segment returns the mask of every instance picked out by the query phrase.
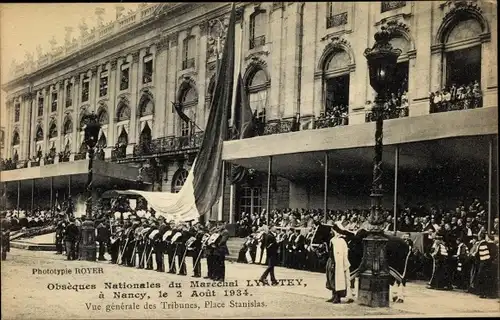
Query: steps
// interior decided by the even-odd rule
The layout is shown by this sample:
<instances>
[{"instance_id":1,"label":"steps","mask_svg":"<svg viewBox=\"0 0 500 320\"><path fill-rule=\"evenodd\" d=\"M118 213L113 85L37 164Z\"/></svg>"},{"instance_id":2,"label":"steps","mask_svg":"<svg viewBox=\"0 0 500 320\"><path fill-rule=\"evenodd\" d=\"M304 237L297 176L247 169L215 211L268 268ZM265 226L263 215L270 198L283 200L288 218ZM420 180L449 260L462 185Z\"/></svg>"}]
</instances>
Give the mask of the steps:
<instances>
[{"instance_id":1,"label":"steps","mask_svg":"<svg viewBox=\"0 0 500 320\"><path fill-rule=\"evenodd\" d=\"M227 257L226 255L226 260L233 261L237 261L239 253L240 250L244 243L246 239L247 238L232 237L230 238L229 238L227 242L227 246L229 251L229 255Z\"/></svg>"}]
</instances>

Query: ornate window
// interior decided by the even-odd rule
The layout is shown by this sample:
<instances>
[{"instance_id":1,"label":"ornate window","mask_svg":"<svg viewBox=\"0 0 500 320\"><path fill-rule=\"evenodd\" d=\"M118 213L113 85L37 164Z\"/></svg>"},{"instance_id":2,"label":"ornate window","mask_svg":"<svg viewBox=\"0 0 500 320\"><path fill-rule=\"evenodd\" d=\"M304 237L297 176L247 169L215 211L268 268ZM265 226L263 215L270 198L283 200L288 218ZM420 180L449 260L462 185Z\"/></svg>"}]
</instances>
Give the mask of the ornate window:
<instances>
[{"instance_id":1,"label":"ornate window","mask_svg":"<svg viewBox=\"0 0 500 320\"><path fill-rule=\"evenodd\" d=\"M323 72L324 76L324 106L323 113L318 120L316 124L317 128L325 127L329 127L348 124L347 123L349 108L349 97L350 75L348 67L352 63L348 52L339 48L334 48L329 57L326 61Z\"/></svg>"},{"instance_id":2,"label":"ornate window","mask_svg":"<svg viewBox=\"0 0 500 320\"><path fill-rule=\"evenodd\" d=\"M108 72L109 71L105 70L101 72L100 77L100 83L99 92L99 96L102 97L106 96L108 91Z\"/></svg>"},{"instance_id":3,"label":"ornate window","mask_svg":"<svg viewBox=\"0 0 500 320\"><path fill-rule=\"evenodd\" d=\"M104 133L105 132L102 132L100 138L98 139L97 146L100 148L106 148L107 146L107 139Z\"/></svg>"},{"instance_id":4,"label":"ornate window","mask_svg":"<svg viewBox=\"0 0 500 320\"><path fill-rule=\"evenodd\" d=\"M81 101L83 102L87 102L89 99L90 77L86 76L83 78L82 87Z\"/></svg>"},{"instance_id":5,"label":"ornate window","mask_svg":"<svg viewBox=\"0 0 500 320\"><path fill-rule=\"evenodd\" d=\"M149 115L152 115L154 112L154 107L152 99L149 94L144 94L141 98L139 110L139 116L141 117Z\"/></svg>"},{"instance_id":6,"label":"ornate window","mask_svg":"<svg viewBox=\"0 0 500 320\"><path fill-rule=\"evenodd\" d=\"M343 2L328 2L327 5L326 28L331 28L336 27L347 24L348 13L345 7L345 3Z\"/></svg>"},{"instance_id":7,"label":"ornate window","mask_svg":"<svg viewBox=\"0 0 500 320\"><path fill-rule=\"evenodd\" d=\"M16 123L20 121L20 104L18 103L16 103L14 109L14 122L16 122Z\"/></svg>"},{"instance_id":8,"label":"ornate window","mask_svg":"<svg viewBox=\"0 0 500 320\"><path fill-rule=\"evenodd\" d=\"M249 45L250 49L253 49L264 45L266 40L265 37L266 15L264 10L257 9L250 17L250 41Z\"/></svg>"},{"instance_id":9,"label":"ornate window","mask_svg":"<svg viewBox=\"0 0 500 320\"><path fill-rule=\"evenodd\" d=\"M98 120L101 125L105 125L109 123L109 116L107 110L105 108L101 108L98 114Z\"/></svg>"},{"instance_id":10,"label":"ornate window","mask_svg":"<svg viewBox=\"0 0 500 320\"><path fill-rule=\"evenodd\" d=\"M16 131L18 130L14 131L12 141L12 145L15 146L20 144L20 137L18 131Z\"/></svg>"},{"instance_id":11,"label":"ornate window","mask_svg":"<svg viewBox=\"0 0 500 320\"><path fill-rule=\"evenodd\" d=\"M65 135L71 133L73 128L73 124L71 118L67 117L65 121L63 127L63 134Z\"/></svg>"},{"instance_id":12,"label":"ornate window","mask_svg":"<svg viewBox=\"0 0 500 320\"><path fill-rule=\"evenodd\" d=\"M266 109L268 102L268 93L269 81L266 72L262 68L256 69L250 77L249 83L247 85L248 93L248 97L250 105L252 111L257 113L258 119L263 123L265 123L265 119Z\"/></svg>"},{"instance_id":13,"label":"ornate window","mask_svg":"<svg viewBox=\"0 0 500 320\"><path fill-rule=\"evenodd\" d=\"M176 193L180 192L181 189L187 179L188 175L188 171L184 169L181 168L175 173L172 181L172 193Z\"/></svg>"},{"instance_id":14,"label":"ornate window","mask_svg":"<svg viewBox=\"0 0 500 320\"><path fill-rule=\"evenodd\" d=\"M153 76L153 55L150 54L150 55L145 56L143 60L143 83L146 84L152 82Z\"/></svg>"},{"instance_id":15,"label":"ornate window","mask_svg":"<svg viewBox=\"0 0 500 320\"><path fill-rule=\"evenodd\" d=\"M198 100L198 96L196 90L192 85L188 83L184 83L184 89L182 89L181 97L180 100L182 109L183 107L183 112L189 117L193 120L191 115L187 113L193 113L193 109L197 104ZM181 119L181 136L189 136L192 131L192 122L187 122Z\"/></svg>"},{"instance_id":16,"label":"ornate window","mask_svg":"<svg viewBox=\"0 0 500 320\"><path fill-rule=\"evenodd\" d=\"M130 72L129 65L127 64L125 64L121 66L120 85L120 90L127 90L129 87L129 79L130 81L129 72Z\"/></svg>"},{"instance_id":17,"label":"ornate window","mask_svg":"<svg viewBox=\"0 0 500 320\"><path fill-rule=\"evenodd\" d=\"M125 129L125 128L122 127L122 129L117 141L118 145L121 146L127 146L128 144L128 135Z\"/></svg>"},{"instance_id":18,"label":"ornate window","mask_svg":"<svg viewBox=\"0 0 500 320\"><path fill-rule=\"evenodd\" d=\"M53 138L57 137L58 133L57 130L57 126L55 122L52 122L49 128L49 138Z\"/></svg>"},{"instance_id":19,"label":"ornate window","mask_svg":"<svg viewBox=\"0 0 500 320\"><path fill-rule=\"evenodd\" d=\"M147 122L146 122L144 127L141 132L139 139L139 144L140 150L142 154L146 154L150 153L151 149L151 145L152 137L151 130Z\"/></svg>"},{"instance_id":20,"label":"ornate window","mask_svg":"<svg viewBox=\"0 0 500 320\"><path fill-rule=\"evenodd\" d=\"M43 132L43 128L42 130L41 126L38 126L36 131L35 140L35 141L39 142L37 141L43 141L44 139Z\"/></svg>"},{"instance_id":21,"label":"ornate window","mask_svg":"<svg viewBox=\"0 0 500 320\"><path fill-rule=\"evenodd\" d=\"M183 56L182 69L194 68L195 64L196 50L196 39L194 36L190 36L183 40Z\"/></svg>"},{"instance_id":22,"label":"ornate window","mask_svg":"<svg viewBox=\"0 0 500 320\"><path fill-rule=\"evenodd\" d=\"M259 214L262 210L262 187L255 187L243 186L241 190L240 196L239 213L244 213L242 212L253 214Z\"/></svg>"},{"instance_id":23,"label":"ornate window","mask_svg":"<svg viewBox=\"0 0 500 320\"><path fill-rule=\"evenodd\" d=\"M130 107L126 104L124 103L120 103L117 114L117 118L118 122L124 121L130 119L131 113Z\"/></svg>"},{"instance_id":24,"label":"ornate window","mask_svg":"<svg viewBox=\"0 0 500 320\"><path fill-rule=\"evenodd\" d=\"M481 78L481 48L480 44L473 44L466 48L454 49L454 44L477 39L482 32L482 28L478 21L474 19L466 19L458 22L449 32L445 40L446 62L446 73L445 82L448 87L454 84L458 87L462 85L467 86L477 82L480 84Z\"/></svg>"},{"instance_id":25,"label":"ornate window","mask_svg":"<svg viewBox=\"0 0 500 320\"><path fill-rule=\"evenodd\" d=\"M58 95L57 91L53 91L51 95L51 112L53 112L57 111Z\"/></svg>"},{"instance_id":26,"label":"ornate window","mask_svg":"<svg viewBox=\"0 0 500 320\"><path fill-rule=\"evenodd\" d=\"M40 117L43 116L44 108L44 100L43 96L40 96L38 99L38 110L37 114L39 118Z\"/></svg>"},{"instance_id":27,"label":"ornate window","mask_svg":"<svg viewBox=\"0 0 500 320\"><path fill-rule=\"evenodd\" d=\"M66 108L67 108L71 106L72 104L72 93L73 85L72 83L68 83L66 87L66 104L65 102Z\"/></svg>"}]
</instances>

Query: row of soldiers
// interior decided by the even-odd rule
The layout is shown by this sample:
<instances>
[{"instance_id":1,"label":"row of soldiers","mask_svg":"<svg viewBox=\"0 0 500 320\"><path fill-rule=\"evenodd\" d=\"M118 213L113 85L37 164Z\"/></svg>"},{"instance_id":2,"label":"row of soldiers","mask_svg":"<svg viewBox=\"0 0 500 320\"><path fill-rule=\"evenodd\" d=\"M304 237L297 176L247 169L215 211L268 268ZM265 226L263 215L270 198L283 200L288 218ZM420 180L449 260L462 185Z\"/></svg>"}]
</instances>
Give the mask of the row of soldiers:
<instances>
[{"instance_id":1,"label":"row of soldiers","mask_svg":"<svg viewBox=\"0 0 500 320\"><path fill-rule=\"evenodd\" d=\"M164 217L139 218L135 216L131 216L122 222L124 223L113 227L108 241L104 233L102 237L98 234L101 228L97 227L97 241L101 244L107 243L109 252L111 256L111 263L142 269L153 270L154 264L156 265L156 271L186 276L187 272L186 262L188 257L192 258L193 272L193 277L201 277L201 261L204 256L207 260L207 274L205 278L223 282L225 278L225 256L229 253L226 242L230 236L223 222L210 221L206 227L200 224L167 222ZM103 258L104 254L100 252L99 256ZM100 248L105 246L99 244Z\"/></svg>"},{"instance_id":2,"label":"row of soldiers","mask_svg":"<svg viewBox=\"0 0 500 320\"><path fill-rule=\"evenodd\" d=\"M279 230L276 237L278 256L278 265L289 268L319 272L323 272L328 258L327 251L327 243L319 244L312 243L316 226L309 229L306 235L302 234L300 229L289 228ZM239 253L238 262L243 262L261 264L266 264L266 257L265 249L267 246L267 235L266 228L262 227L259 231L248 236Z\"/></svg>"}]
</instances>

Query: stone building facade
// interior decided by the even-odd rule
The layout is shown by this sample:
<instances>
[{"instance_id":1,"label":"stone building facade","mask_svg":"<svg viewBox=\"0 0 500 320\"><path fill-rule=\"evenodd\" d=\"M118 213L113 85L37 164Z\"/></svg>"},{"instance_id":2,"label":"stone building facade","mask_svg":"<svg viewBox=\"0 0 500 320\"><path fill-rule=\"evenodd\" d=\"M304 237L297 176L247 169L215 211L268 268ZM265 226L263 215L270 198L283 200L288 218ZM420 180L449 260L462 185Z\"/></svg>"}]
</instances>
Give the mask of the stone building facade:
<instances>
[{"instance_id":1,"label":"stone building facade","mask_svg":"<svg viewBox=\"0 0 500 320\"><path fill-rule=\"evenodd\" d=\"M18 168L85 159L81 118L85 113L96 112L102 125L99 141L105 160L141 164L154 168L153 190L178 192L195 156L208 115L217 66L217 55L224 43L231 3L146 4L131 14L90 32L82 25L79 40L70 40L46 54L39 53L38 59L28 56L25 62L14 67L12 79L2 87L8 95L5 158L15 159ZM294 119L298 119L302 130L317 128L327 113L336 112L334 123L325 127L368 125L373 92L370 86L364 50L374 45L373 35L382 28L392 30L391 44L403 51L398 61L398 75L403 85L395 90L406 97L405 111L389 117L410 123L412 118L431 115L429 93L440 91L458 81L457 86L479 82L482 98L481 107L497 109L497 28L496 3L487 1L385 1L368 3L348 2L252 2L239 4L236 28L236 75L240 72L247 90L251 106L265 123L262 135L284 135L290 131ZM230 208L231 221L241 210L260 211L266 204L266 181L255 186L238 187L239 191L226 185L225 208ZM319 201L301 201L305 191L292 177L277 172L273 182L272 207L313 206ZM191 128L180 119L172 107L172 102L182 102L186 114L197 124ZM283 143L294 143L284 138Z\"/></svg>"}]
</instances>

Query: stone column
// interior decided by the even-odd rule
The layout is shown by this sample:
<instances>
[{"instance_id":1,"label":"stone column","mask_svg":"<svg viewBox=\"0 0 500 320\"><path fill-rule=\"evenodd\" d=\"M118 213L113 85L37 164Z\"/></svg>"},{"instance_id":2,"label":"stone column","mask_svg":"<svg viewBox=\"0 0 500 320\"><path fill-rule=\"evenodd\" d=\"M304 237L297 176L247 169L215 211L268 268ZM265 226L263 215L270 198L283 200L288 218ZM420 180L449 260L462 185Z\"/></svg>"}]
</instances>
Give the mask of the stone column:
<instances>
[{"instance_id":1,"label":"stone column","mask_svg":"<svg viewBox=\"0 0 500 320\"><path fill-rule=\"evenodd\" d=\"M415 51L416 56L413 62L410 59L409 82L409 97L410 101L409 112L409 116L415 116L429 114L429 92L440 89L441 65L441 53L439 48L432 48L434 32L432 30L432 16L427 14L418 14L413 18L417 20L414 26L413 34L416 35L415 40ZM429 10L429 4L424 2L414 2L416 12L424 12ZM430 47L433 53L429 52Z\"/></svg>"},{"instance_id":2,"label":"stone column","mask_svg":"<svg viewBox=\"0 0 500 320\"><path fill-rule=\"evenodd\" d=\"M129 146L134 146L136 142L137 138L136 125L137 121L136 117L137 117L138 94L138 90L140 78L139 69L139 51L132 53L132 63L130 67L130 93L131 91L130 103L131 113L129 129ZM127 154L129 153L127 149Z\"/></svg>"},{"instance_id":3,"label":"stone column","mask_svg":"<svg viewBox=\"0 0 500 320\"><path fill-rule=\"evenodd\" d=\"M278 113L282 107L284 112L283 114L284 118L293 117L297 109L298 75L299 60L298 47L298 36L299 12L300 2L295 2L287 7L287 19L285 20L279 19L286 23L286 33L284 36L282 41L287 41L284 45L285 55L282 59L281 64L285 69L285 78L283 82L284 86L284 98L283 105L278 105ZM274 38L273 40L273 47L274 45ZM275 61L273 60L273 66Z\"/></svg>"},{"instance_id":4,"label":"stone column","mask_svg":"<svg viewBox=\"0 0 500 320\"><path fill-rule=\"evenodd\" d=\"M30 141L29 155L32 157L35 155L36 151L36 145L35 141L37 118L37 101L38 97L37 92L33 92L31 96L31 132L29 137Z\"/></svg>"},{"instance_id":5,"label":"stone column","mask_svg":"<svg viewBox=\"0 0 500 320\"><path fill-rule=\"evenodd\" d=\"M153 78L154 84L157 89L155 91L154 112L155 124L153 134L153 138L159 138L165 136L165 128L169 111L171 110L167 95L167 87L168 57L168 39L166 36L162 36L157 43L153 60Z\"/></svg>"},{"instance_id":6,"label":"stone column","mask_svg":"<svg viewBox=\"0 0 500 320\"><path fill-rule=\"evenodd\" d=\"M19 155L21 160L27 160L29 153L29 131L31 123L31 115L30 111L31 103L31 93L26 93L22 95L21 104L21 115L20 119L21 123L20 129L21 129L20 135L21 140L20 153Z\"/></svg>"},{"instance_id":7,"label":"stone column","mask_svg":"<svg viewBox=\"0 0 500 320\"><path fill-rule=\"evenodd\" d=\"M117 102L116 99L117 93L119 90L119 71L117 68L117 60L113 60L110 65L109 77L108 94L109 95L108 112L109 121L108 128L108 137L107 135L108 148L113 148L116 142L115 139L115 118L116 110L115 112Z\"/></svg>"},{"instance_id":8,"label":"stone column","mask_svg":"<svg viewBox=\"0 0 500 320\"><path fill-rule=\"evenodd\" d=\"M92 111L97 112L96 105L97 107L97 103L99 96L98 90L99 86L99 74L101 70L100 66L98 67L94 67L90 70L90 74L89 95L89 101L90 105L88 111L90 114Z\"/></svg>"},{"instance_id":9,"label":"stone column","mask_svg":"<svg viewBox=\"0 0 500 320\"><path fill-rule=\"evenodd\" d=\"M6 126L5 139L5 147L4 145L6 158L11 158L12 146L12 138L13 122L14 104L12 99L9 99L6 103L6 112L8 119Z\"/></svg>"},{"instance_id":10,"label":"stone column","mask_svg":"<svg viewBox=\"0 0 500 320\"><path fill-rule=\"evenodd\" d=\"M49 141L48 137L49 127L48 128L49 123L50 105L51 105L50 100L50 86L47 86L47 87L43 89L44 104L43 123L43 131L44 137L43 136L42 152L44 157L47 152L48 152L49 147L48 145Z\"/></svg>"},{"instance_id":11,"label":"stone column","mask_svg":"<svg viewBox=\"0 0 500 320\"><path fill-rule=\"evenodd\" d=\"M73 121L72 144L72 154L70 160L73 160L75 153L79 151L78 139L79 133L80 100L81 77L82 78L81 74L77 74L76 76L72 77L70 81L73 83L73 93L72 91L73 97L72 103L73 113L73 118L72 116Z\"/></svg>"},{"instance_id":12,"label":"stone column","mask_svg":"<svg viewBox=\"0 0 500 320\"><path fill-rule=\"evenodd\" d=\"M205 104L207 89L209 83L206 79L207 69L207 43L208 37L207 33L208 29L208 22L205 21L198 26L198 50L197 55L196 68L198 71L198 77L197 81L198 91L198 103L195 120L193 119L200 128L204 130L206 126L204 119L205 119L205 112L209 110L208 108L205 108ZM235 50L235 55L237 55L237 44ZM196 127L194 131L199 131ZM236 67L235 68L235 72L237 72Z\"/></svg>"},{"instance_id":13,"label":"stone column","mask_svg":"<svg viewBox=\"0 0 500 320\"><path fill-rule=\"evenodd\" d=\"M63 80L59 80L56 85L57 94L58 98L57 99L57 129L58 133L56 147L57 152L61 152L64 148L64 142L63 127L65 103L65 92L64 88L65 88Z\"/></svg>"},{"instance_id":14,"label":"stone column","mask_svg":"<svg viewBox=\"0 0 500 320\"><path fill-rule=\"evenodd\" d=\"M284 19L284 13L282 8L270 12L270 20L269 33L271 45L270 54L270 64L268 64L268 71L270 75L271 86L269 92L269 104L267 107L266 117L270 120L278 118L278 111L281 105L286 106L280 99L281 93L284 88L281 87L282 82L285 82L292 78L289 78L282 81L282 65L285 69L286 61L286 57L282 57L282 51L288 52L289 51L295 51L296 48L290 47L287 51L286 44L284 49L282 46L282 42L289 42L288 35L282 33L283 29L283 25L287 20ZM290 76L291 77L295 76L293 72ZM290 104L289 108L294 107ZM292 7L289 11L293 11ZM287 67L287 73L289 70Z\"/></svg>"},{"instance_id":15,"label":"stone column","mask_svg":"<svg viewBox=\"0 0 500 320\"><path fill-rule=\"evenodd\" d=\"M318 84L314 76L316 68L317 55L322 53L317 51L317 33L319 20L318 13L320 3L311 3L313 2L304 4L304 19L303 54L302 80L301 101L301 117L313 116L315 113L315 104L319 107L321 95L318 96L318 92L317 88ZM321 89L321 84L319 84L319 89Z\"/></svg>"},{"instance_id":16,"label":"stone column","mask_svg":"<svg viewBox=\"0 0 500 320\"><path fill-rule=\"evenodd\" d=\"M176 97L177 83L177 71L180 67L177 60L178 54L178 33L173 33L175 34L169 35L169 44L168 65L169 67L167 71L167 102L165 107L167 114L167 121L165 136L175 135L175 120L177 117L176 111L172 112L172 108L171 101L175 102Z\"/></svg>"}]
</instances>

